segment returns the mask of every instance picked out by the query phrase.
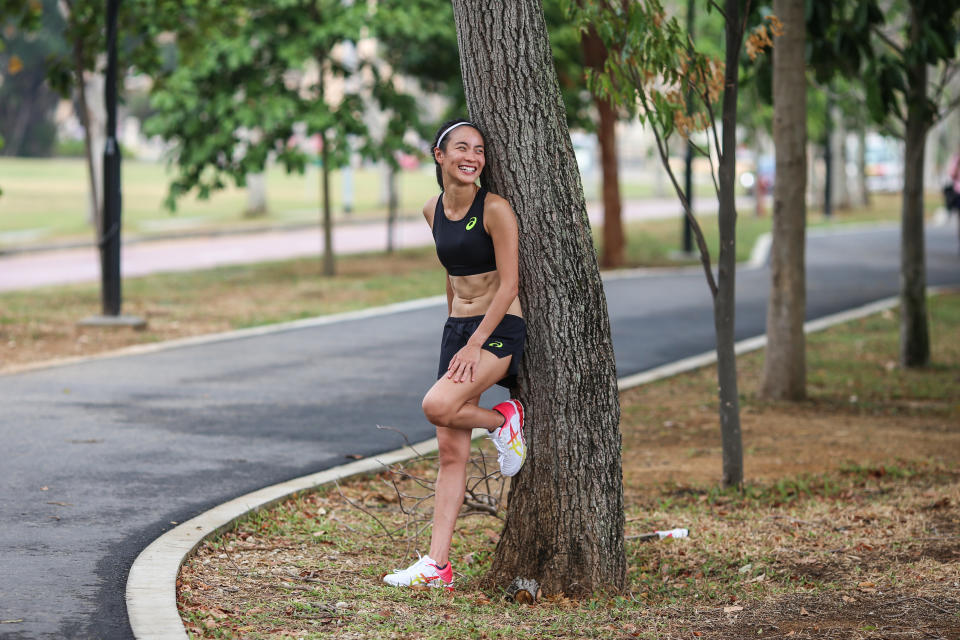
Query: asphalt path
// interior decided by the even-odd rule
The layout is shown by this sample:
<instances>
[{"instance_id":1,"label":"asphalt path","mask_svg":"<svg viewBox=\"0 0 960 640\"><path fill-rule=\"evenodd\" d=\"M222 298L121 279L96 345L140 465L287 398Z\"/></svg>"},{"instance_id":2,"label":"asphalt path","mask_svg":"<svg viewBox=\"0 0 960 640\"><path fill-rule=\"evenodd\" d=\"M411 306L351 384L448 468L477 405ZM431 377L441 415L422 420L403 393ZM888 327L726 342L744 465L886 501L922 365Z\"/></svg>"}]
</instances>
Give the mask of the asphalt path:
<instances>
[{"instance_id":1,"label":"asphalt path","mask_svg":"<svg viewBox=\"0 0 960 640\"><path fill-rule=\"evenodd\" d=\"M349 455L368 456L403 444L397 433L376 429L379 424L400 429L415 441L432 437L433 429L422 417L418 402L434 374L445 305L436 304L388 315L161 350L153 353L100 359L0 377L0 436L4 445L0 481L0 620L3 639L78 638L130 638L123 594L127 573L137 554L164 531L216 505L259 488L342 464ZM619 376L625 376L714 348L711 302L702 271L694 268L609 278L606 285ZM899 244L897 229L885 229L811 234L808 243L808 318L821 317L898 293ZM763 334L770 272L763 267L740 269L737 278L737 339ZM960 269L955 222L927 230L928 284L960 286Z\"/></svg>"}]
</instances>

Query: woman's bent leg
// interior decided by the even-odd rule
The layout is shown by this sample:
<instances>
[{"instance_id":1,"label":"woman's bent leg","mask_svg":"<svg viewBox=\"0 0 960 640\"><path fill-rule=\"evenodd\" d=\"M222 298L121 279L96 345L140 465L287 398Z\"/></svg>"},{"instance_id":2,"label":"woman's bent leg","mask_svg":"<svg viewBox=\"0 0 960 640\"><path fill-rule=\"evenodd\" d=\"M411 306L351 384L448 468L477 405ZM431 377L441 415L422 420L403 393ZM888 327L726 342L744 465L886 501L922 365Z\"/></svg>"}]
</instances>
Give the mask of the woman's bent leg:
<instances>
[{"instance_id":1,"label":"woman's bent leg","mask_svg":"<svg viewBox=\"0 0 960 640\"><path fill-rule=\"evenodd\" d=\"M503 424L503 416L494 410L480 408L474 400L506 375L512 356L501 358L486 351L482 351L478 374L473 382L454 382L444 376L439 379L427 393L423 399L422 408L428 420L437 427L471 430L475 428L494 429Z\"/></svg>"}]
</instances>

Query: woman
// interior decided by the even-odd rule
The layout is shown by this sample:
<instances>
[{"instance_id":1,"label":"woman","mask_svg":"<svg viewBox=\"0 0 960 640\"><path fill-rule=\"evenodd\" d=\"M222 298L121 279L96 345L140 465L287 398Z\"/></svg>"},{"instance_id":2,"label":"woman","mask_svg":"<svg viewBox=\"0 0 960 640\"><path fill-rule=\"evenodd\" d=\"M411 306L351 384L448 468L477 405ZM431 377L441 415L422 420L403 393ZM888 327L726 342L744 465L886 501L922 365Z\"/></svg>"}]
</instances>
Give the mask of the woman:
<instances>
[{"instance_id":1,"label":"woman","mask_svg":"<svg viewBox=\"0 0 960 640\"><path fill-rule=\"evenodd\" d=\"M439 461L430 552L411 566L383 577L386 583L397 586L423 585L453 589L453 570L448 556L456 518L463 501L473 428L486 428L495 444L502 475L515 476L525 459L526 447L522 431L524 411L518 400L509 400L487 410L478 405L482 393L495 384L513 387L525 339L525 326L518 297L518 228L510 203L476 184L485 166L484 137L477 126L463 119L446 122L438 131L433 151L441 193L427 202L422 211L432 229L440 261L447 270L446 287L449 317L443 331L438 379L423 399L422 407L428 420L437 427Z\"/></svg>"}]
</instances>

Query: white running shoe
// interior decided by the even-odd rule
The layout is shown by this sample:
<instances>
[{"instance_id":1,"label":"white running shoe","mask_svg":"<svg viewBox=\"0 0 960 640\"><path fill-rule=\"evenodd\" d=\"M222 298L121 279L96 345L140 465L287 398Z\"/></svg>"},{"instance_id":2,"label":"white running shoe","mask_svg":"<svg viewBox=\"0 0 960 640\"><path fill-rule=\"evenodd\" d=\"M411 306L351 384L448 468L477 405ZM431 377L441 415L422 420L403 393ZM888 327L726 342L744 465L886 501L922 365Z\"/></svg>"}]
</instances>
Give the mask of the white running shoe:
<instances>
[{"instance_id":1,"label":"white running shoe","mask_svg":"<svg viewBox=\"0 0 960 640\"><path fill-rule=\"evenodd\" d=\"M514 398L496 405L493 409L504 416L506 422L489 436L496 446L498 453L498 462L503 476L511 477L517 474L524 463L527 451L523 430L523 408L520 402Z\"/></svg>"},{"instance_id":2,"label":"white running shoe","mask_svg":"<svg viewBox=\"0 0 960 640\"><path fill-rule=\"evenodd\" d=\"M439 570L435 562L427 555L419 557L418 561L406 569L398 570L383 577L383 582L393 586L411 586L442 587L449 591L453 591L454 587L452 565L449 561L444 569Z\"/></svg>"}]
</instances>

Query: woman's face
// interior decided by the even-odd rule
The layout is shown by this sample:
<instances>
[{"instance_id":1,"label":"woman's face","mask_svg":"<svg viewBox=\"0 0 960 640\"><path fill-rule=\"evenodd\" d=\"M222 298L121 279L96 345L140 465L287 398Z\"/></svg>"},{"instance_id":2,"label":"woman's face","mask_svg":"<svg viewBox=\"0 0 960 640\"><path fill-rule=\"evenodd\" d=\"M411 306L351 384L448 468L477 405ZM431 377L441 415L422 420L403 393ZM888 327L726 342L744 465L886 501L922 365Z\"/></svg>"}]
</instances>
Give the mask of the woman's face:
<instances>
[{"instance_id":1,"label":"woman's face","mask_svg":"<svg viewBox=\"0 0 960 640\"><path fill-rule=\"evenodd\" d=\"M434 150L436 160L440 164L445 184L450 182L464 184L473 184L482 171L485 165L484 144L483 138L477 130L466 125L455 128L447 134L445 151L438 148Z\"/></svg>"}]
</instances>

